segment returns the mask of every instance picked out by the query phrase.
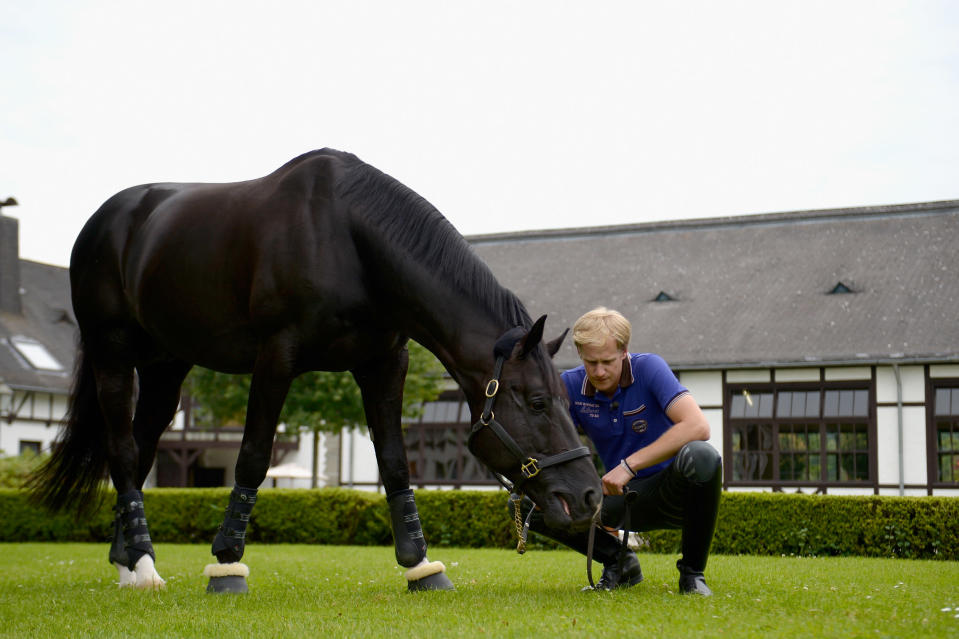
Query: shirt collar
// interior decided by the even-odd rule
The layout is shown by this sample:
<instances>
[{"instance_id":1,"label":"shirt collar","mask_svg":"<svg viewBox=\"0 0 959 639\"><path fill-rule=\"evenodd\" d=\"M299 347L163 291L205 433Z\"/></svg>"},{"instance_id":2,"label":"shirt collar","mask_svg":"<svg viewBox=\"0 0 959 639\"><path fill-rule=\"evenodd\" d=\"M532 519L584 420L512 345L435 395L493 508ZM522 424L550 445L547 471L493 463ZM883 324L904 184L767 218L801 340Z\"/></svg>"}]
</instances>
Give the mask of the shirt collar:
<instances>
[{"instance_id":1,"label":"shirt collar","mask_svg":"<svg viewBox=\"0 0 959 639\"><path fill-rule=\"evenodd\" d=\"M634 381L631 364L631 359L628 351L624 359L619 384L619 388L626 388L632 385ZM581 391L582 395L586 397L595 397L597 393L597 389L593 386L588 377L584 375L584 379Z\"/></svg>"}]
</instances>

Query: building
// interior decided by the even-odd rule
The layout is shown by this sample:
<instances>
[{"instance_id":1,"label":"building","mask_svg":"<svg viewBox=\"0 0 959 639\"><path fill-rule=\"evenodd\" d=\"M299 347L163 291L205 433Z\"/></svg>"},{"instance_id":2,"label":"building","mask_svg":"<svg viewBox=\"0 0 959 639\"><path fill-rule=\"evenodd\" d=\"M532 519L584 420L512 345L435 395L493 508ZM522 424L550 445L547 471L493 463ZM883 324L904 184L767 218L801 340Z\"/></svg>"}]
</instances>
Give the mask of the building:
<instances>
[{"instance_id":1,"label":"building","mask_svg":"<svg viewBox=\"0 0 959 639\"><path fill-rule=\"evenodd\" d=\"M505 286L517 293L534 317L548 313L547 334L559 334L583 312L601 304L621 311L634 323L633 350L661 353L703 407L725 464L724 486L729 490L779 490L849 494L959 495L959 250L959 201L786 213L674 222L485 235L467 238ZM65 270L19 260L24 293L22 320L5 308L0 315L1 377L7 390L0 400L4 422L23 423L26 407L48 403L53 416L66 386L72 355L63 339L48 344L50 354L64 370L31 370L33 385L8 372L14 364L24 368L24 344L44 343L51 325L72 335L71 315L65 298ZM491 487L497 484L465 449L470 417L458 390L451 389L407 425L406 438L413 484L424 487ZM353 432L321 441L329 483L375 488L378 480L370 442L363 433ZM224 467L200 446L188 443L179 445L180 469ZM238 433L194 433L173 431L165 436L187 442L220 437L223 458ZM560 369L579 365L571 343L566 343L554 361ZM41 431L52 418L38 408L28 424ZM210 481L231 482L232 461ZM310 459L302 446L288 452L298 460ZM42 304L26 299L47 285ZM0 447L16 439L5 430Z\"/></svg>"},{"instance_id":2,"label":"building","mask_svg":"<svg viewBox=\"0 0 959 639\"><path fill-rule=\"evenodd\" d=\"M518 294L534 317L546 312L548 336L570 326L585 311L601 305L622 311L634 323L633 350L661 353L703 407L712 426L712 444L723 453L727 490L760 489L858 494L959 495L959 224L959 201L801 212L597 228L581 228L476 236L467 238L503 284ZM467 458L451 463L453 449L463 454L467 420L461 406L450 400L424 416L425 427L408 431L411 456L424 451L414 462L429 469L416 479L422 484L456 484L472 466ZM566 343L554 361L562 369L580 364L571 343Z\"/></svg>"}]
</instances>

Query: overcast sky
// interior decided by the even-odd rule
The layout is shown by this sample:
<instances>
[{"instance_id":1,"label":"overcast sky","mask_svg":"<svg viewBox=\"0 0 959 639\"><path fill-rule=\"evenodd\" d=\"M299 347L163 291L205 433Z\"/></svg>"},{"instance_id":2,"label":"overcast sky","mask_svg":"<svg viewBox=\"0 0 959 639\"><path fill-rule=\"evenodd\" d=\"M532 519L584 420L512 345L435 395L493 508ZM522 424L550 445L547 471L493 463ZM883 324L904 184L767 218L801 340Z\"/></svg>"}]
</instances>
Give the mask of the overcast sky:
<instances>
[{"instance_id":1,"label":"overcast sky","mask_svg":"<svg viewBox=\"0 0 959 639\"><path fill-rule=\"evenodd\" d=\"M21 257L65 266L80 227L104 200L125 186L154 181L233 181L263 176L298 154L326 146L347 150L397 178L434 203L463 234L600 225L864 205L959 199L959 2L922 0L685 2L433 1L182 2L5 0L0 6L0 200L13 195L21 205L2 210L20 221Z\"/></svg>"}]
</instances>

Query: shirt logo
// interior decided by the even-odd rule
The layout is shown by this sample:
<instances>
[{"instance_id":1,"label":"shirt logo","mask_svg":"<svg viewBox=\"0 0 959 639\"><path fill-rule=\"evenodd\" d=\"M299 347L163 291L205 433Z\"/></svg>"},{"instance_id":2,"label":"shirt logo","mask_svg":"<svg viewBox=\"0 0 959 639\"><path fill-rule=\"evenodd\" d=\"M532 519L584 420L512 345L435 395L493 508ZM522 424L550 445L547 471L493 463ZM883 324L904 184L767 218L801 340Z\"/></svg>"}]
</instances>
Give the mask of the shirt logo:
<instances>
[{"instance_id":1,"label":"shirt logo","mask_svg":"<svg viewBox=\"0 0 959 639\"><path fill-rule=\"evenodd\" d=\"M647 429L648 425L647 420L643 419L639 419L632 422L631 427L634 432L638 434L644 433Z\"/></svg>"}]
</instances>

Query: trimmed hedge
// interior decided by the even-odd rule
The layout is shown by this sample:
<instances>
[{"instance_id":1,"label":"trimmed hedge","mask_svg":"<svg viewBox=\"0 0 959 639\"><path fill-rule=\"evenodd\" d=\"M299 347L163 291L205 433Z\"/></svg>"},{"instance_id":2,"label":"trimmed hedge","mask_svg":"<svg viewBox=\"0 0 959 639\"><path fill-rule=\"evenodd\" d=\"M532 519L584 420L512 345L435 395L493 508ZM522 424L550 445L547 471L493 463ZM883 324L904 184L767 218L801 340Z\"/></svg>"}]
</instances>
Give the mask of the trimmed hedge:
<instances>
[{"instance_id":1,"label":"trimmed hedge","mask_svg":"<svg viewBox=\"0 0 959 639\"><path fill-rule=\"evenodd\" d=\"M713 551L720 554L795 555L844 555L959 560L959 498L938 497L831 496L759 493L723 493ZM388 506L382 494L339 488L312 489L262 489L248 529L248 539L255 543L281 543L387 545L392 543ZM417 490L416 499L428 543L432 546L515 548L516 539L504 491L447 491ZM145 505L153 539L162 543L211 543L229 498L229 488L203 489L154 489L145 491ZM104 495L102 506L95 516L79 523L71 515L52 515L30 504L24 491L0 488L0 542L51 541L110 541L114 495ZM652 552L679 553L680 531L654 531L642 534ZM552 541L531 534L530 548L557 547Z\"/></svg>"}]
</instances>

